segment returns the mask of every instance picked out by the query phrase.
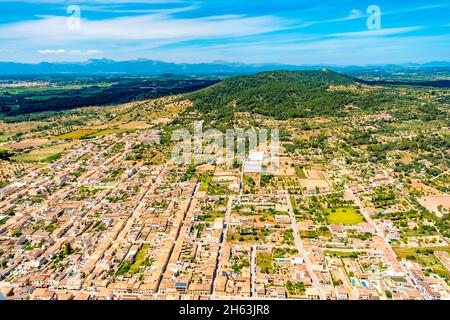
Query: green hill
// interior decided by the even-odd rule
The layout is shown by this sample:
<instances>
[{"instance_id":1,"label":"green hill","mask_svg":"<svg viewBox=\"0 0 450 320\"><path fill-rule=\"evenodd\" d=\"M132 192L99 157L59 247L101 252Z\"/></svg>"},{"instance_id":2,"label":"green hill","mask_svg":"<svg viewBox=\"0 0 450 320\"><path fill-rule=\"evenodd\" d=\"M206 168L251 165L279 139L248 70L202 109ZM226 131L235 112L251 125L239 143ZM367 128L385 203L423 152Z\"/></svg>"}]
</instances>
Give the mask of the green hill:
<instances>
[{"instance_id":1,"label":"green hill","mask_svg":"<svg viewBox=\"0 0 450 320\"><path fill-rule=\"evenodd\" d=\"M406 97L401 97L390 89L376 88L369 90L359 90L363 85L353 78L345 75L327 70L319 71L281 71L265 72L249 76L243 76L227 79L217 84L187 96L193 101L193 107L188 112L197 111L203 120L208 121L217 120L223 123L232 121L234 112L248 112L273 117L277 119L304 118L320 116L346 116L353 110L361 110L376 111L393 105L406 104L412 101Z\"/></svg>"}]
</instances>

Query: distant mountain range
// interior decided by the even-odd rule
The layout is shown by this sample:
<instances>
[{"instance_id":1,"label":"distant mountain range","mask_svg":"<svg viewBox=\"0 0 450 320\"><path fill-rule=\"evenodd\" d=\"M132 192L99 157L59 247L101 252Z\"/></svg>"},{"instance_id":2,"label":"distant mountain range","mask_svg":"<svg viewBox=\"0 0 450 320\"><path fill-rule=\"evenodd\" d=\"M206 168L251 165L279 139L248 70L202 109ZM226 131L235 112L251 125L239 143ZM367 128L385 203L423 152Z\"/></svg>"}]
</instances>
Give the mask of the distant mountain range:
<instances>
[{"instance_id":1,"label":"distant mountain range","mask_svg":"<svg viewBox=\"0 0 450 320\"><path fill-rule=\"evenodd\" d=\"M431 62L420 64L412 63L396 65L352 66L310 65L259 64L232 63L224 61L218 61L210 63L187 64L183 63L180 64L160 61L143 59L124 61L117 61L106 59L96 59L83 62L43 62L35 64L27 63L5 62L0 62L0 75L61 75L65 74L72 75L98 75L113 76L130 75L153 76L167 74L190 75L209 75L213 74L224 75L252 74L265 71L284 70L315 70L327 68L335 71L346 72L362 72L366 70L389 71L412 71L420 69L436 69L440 70L445 69L450 70L450 62L445 61Z\"/></svg>"}]
</instances>

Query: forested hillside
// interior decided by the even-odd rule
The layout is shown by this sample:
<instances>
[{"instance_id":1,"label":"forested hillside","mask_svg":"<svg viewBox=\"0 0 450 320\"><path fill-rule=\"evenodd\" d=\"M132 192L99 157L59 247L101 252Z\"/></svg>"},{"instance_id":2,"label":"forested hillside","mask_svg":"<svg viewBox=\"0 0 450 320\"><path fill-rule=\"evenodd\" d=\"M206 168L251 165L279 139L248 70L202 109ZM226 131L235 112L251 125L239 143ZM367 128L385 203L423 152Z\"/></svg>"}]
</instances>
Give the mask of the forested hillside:
<instances>
[{"instance_id":1,"label":"forested hillside","mask_svg":"<svg viewBox=\"0 0 450 320\"><path fill-rule=\"evenodd\" d=\"M393 87L367 86L351 77L327 70L321 71L283 71L265 72L251 76L244 76L227 79L218 84L189 95L193 105L191 111L198 111L205 121L218 120L222 122L227 122L231 120L234 112L249 112L273 117L277 119L304 118L320 116L346 116L354 110L371 111L389 110L393 112L418 104L415 96L400 94L399 88ZM443 115L435 106L431 105L425 111ZM420 110L412 116L421 116Z\"/></svg>"}]
</instances>

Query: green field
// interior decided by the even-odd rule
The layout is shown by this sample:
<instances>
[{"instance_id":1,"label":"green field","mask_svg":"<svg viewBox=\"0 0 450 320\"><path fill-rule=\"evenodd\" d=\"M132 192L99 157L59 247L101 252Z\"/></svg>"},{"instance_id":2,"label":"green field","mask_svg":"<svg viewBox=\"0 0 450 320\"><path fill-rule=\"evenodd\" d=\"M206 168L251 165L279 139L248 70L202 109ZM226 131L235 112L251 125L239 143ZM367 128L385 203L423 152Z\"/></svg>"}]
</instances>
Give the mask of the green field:
<instances>
[{"instance_id":1,"label":"green field","mask_svg":"<svg viewBox=\"0 0 450 320\"><path fill-rule=\"evenodd\" d=\"M82 130L78 130L61 135L57 136L53 138L54 140L58 140L67 139L65 140L79 139L82 137L86 136L91 135L97 132L97 130L91 129L80 129Z\"/></svg>"},{"instance_id":2,"label":"green field","mask_svg":"<svg viewBox=\"0 0 450 320\"><path fill-rule=\"evenodd\" d=\"M20 162L51 162L55 160L60 156L62 152L71 147L75 143L71 142L72 143L66 143L40 148L24 154L18 155L13 157L14 160Z\"/></svg>"},{"instance_id":3,"label":"green field","mask_svg":"<svg viewBox=\"0 0 450 320\"><path fill-rule=\"evenodd\" d=\"M261 272L264 273L271 273L273 272L272 255L271 253L257 253L256 258L256 263L259 268L261 268Z\"/></svg>"},{"instance_id":4,"label":"green field","mask_svg":"<svg viewBox=\"0 0 450 320\"><path fill-rule=\"evenodd\" d=\"M439 260L434 254L435 251L445 251L450 253L450 247L429 247L413 248L395 247L393 248L395 252L400 259L404 258L418 263L424 268L426 272L434 273L448 280L450 279L450 272Z\"/></svg>"},{"instance_id":5,"label":"green field","mask_svg":"<svg viewBox=\"0 0 450 320\"><path fill-rule=\"evenodd\" d=\"M338 257L345 258L356 258L359 254L356 252L344 252L329 250L327 250L323 252L325 255Z\"/></svg>"},{"instance_id":6,"label":"green field","mask_svg":"<svg viewBox=\"0 0 450 320\"><path fill-rule=\"evenodd\" d=\"M137 253L133 264L131 266L129 270L130 275L131 274L135 274L139 271L140 267L143 263L145 259L149 246L148 244L144 244Z\"/></svg>"},{"instance_id":7,"label":"green field","mask_svg":"<svg viewBox=\"0 0 450 320\"><path fill-rule=\"evenodd\" d=\"M199 191L204 192L206 192L208 189L208 183L206 182L202 182L199 188Z\"/></svg>"},{"instance_id":8,"label":"green field","mask_svg":"<svg viewBox=\"0 0 450 320\"><path fill-rule=\"evenodd\" d=\"M10 140L13 135L14 134L0 134L0 142L6 142Z\"/></svg>"},{"instance_id":9,"label":"green field","mask_svg":"<svg viewBox=\"0 0 450 320\"><path fill-rule=\"evenodd\" d=\"M298 178L302 179L306 179L307 177L304 171L303 167L301 167L297 165L295 165L295 171Z\"/></svg>"},{"instance_id":10,"label":"green field","mask_svg":"<svg viewBox=\"0 0 450 320\"><path fill-rule=\"evenodd\" d=\"M213 222L218 218L223 218L225 214L225 212L221 211L211 211L203 215L198 218L202 221Z\"/></svg>"},{"instance_id":11,"label":"green field","mask_svg":"<svg viewBox=\"0 0 450 320\"><path fill-rule=\"evenodd\" d=\"M363 216L357 212L358 211L354 208L336 208L332 209L327 209L326 212L326 217L329 224L333 224L354 225L363 222L364 220Z\"/></svg>"}]
</instances>

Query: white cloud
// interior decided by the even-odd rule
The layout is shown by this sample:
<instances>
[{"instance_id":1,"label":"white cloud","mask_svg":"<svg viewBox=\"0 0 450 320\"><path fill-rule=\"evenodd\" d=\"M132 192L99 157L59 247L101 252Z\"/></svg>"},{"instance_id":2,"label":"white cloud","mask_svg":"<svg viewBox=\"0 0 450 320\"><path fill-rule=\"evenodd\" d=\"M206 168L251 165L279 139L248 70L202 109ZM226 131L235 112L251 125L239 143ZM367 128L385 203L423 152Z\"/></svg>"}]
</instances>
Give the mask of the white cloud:
<instances>
[{"instance_id":1,"label":"white cloud","mask_svg":"<svg viewBox=\"0 0 450 320\"><path fill-rule=\"evenodd\" d=\"M41 54L61 54L66 52L66 50L62 49L47 49L43 50L38 50L37 52Z\"/></svg>"},{"instance_id":2,"label":"white cloud","mask_svg":"<svg viewBox=\"0 0 450 320\"><path fill-rule=\"evenodd\" d=\"M207 47L200 47L196 45L189 47L185 47L183 51L173 48L158 50L151 58L181 62L186 62L186 51L191 62L201 62L219 60L239 61L249 63L257 63L278 62L290 64L307 64L348 65L371 65L391 63L418 62L423 62L435 60L446 60L450 53L450 48L445 44L450 42L450 35L440 36L377 37L358 38L350 37L319 39L311 41L304 41L290 43L278 41L273 43L265 41L247 44L237 43L231 43L224 45L214 45Z\"/></svg>"},{"instance_id":3,"label":"white cloud","mask_svg":"<svg viewBox=\"0 0 450 320\"><path fill-rule=\"evenodd\" d=\"M102 51L100 50L94 49L90 49L92 50L72 50L68 51L69 54L74 55L84 56L97 55L102 53Z\"/></svg>"},{"instance_id":4,"label":"white cloud","mask_svg":"<svg viewBox=\"0 0 450 320\"><path fill-rule=\"evenodd\" d=\"M45 49L43 50L38 50L37 52L41 54L64 54L77 55L86 56L100 54L103 52L100 50L95 49L87 50L76 50L56 49Z\"/></svg>"},{"instance_id":5,"label":"white cloud","mask_svg":"<svg viewBox=\"0 0 450 320\"><path fill-rule=\"evenodd\" d=\"M414 26L412 27L390 28L381 29L375 30L369 30L353 32L341 33L330 34L330 36L335 37L372 37L392 35L401 34L410 32L420 30L424 28L423 26Z\"/></svg>"},{"instance_id":6,"label":"white cloud","mask_svg":"<svg viewBox=\"0 0 450 320\"><path fill-rule=\"evenodd\" d=\"M43 16L38 20L9 24L0 26L0 39L8 40L19 39L31 42L35 41L55 44L63 42L86 41L106 41L161 40L181 41L195 39L205 39L234 37L254 35L290 28L292 21L271 16L248 17L243 15L233 15L213 16L201 18L183 19L177 19L167 14L160 13L103 20L92 20L82 19L80 29L68 29L68 17L50 16Z\"/></svg>"},{"instance_id":7,"label":"white cloud","mask_svg":"<svg viewBox=\"0 0 450 320\"><path fill-rule=\"evenodd\" d=\"M363 13L359 10L355 9L353 10L351 10L349 16L348 15L347 19L357 19L363 17Z\"/></svg>"}]
</instances>

